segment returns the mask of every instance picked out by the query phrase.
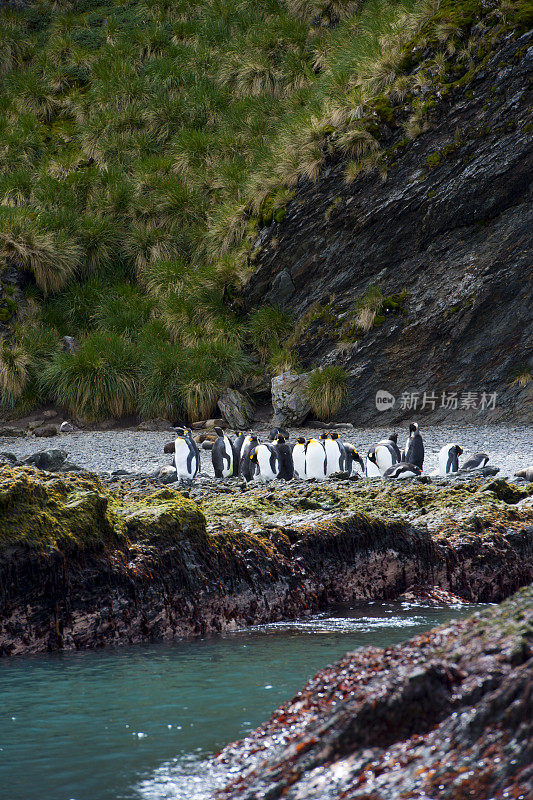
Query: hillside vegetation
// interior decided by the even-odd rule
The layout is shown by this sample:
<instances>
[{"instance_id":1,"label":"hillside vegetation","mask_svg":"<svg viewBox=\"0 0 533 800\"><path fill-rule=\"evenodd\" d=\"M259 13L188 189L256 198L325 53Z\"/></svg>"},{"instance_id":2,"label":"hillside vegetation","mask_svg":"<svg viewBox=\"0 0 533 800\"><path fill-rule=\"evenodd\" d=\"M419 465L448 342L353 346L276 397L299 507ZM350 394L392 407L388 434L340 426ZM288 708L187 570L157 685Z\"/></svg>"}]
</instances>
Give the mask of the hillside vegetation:
<instances>
[{"instance_id":1,"label":"hillside vegetation","mask_svg":"<svg viewBox=\"0 0 533 800\"><path fill-rule=\"evenodd\" d=\"M25 280L23 304L9 282L1 282L0 319L8 332L0 348L0 384L3 407L17 414L50 400L87 419L135 412L145 417L186 415L193 420L212 413L222 387L293 363L285 342L294 323L288 311L265 305L245 319L239 300L239 289L253 270L256 236L262 226L283 223L284 208L299 180L316 180L327 154L337 149L347 160L346 180L379 163L379 127L360 124L370 110L378 123L409 95L415 102L405 126L407 140L425 129L424 90L446 72L446 60L461 47L465 65L480 57L467 37L482 4L473 0L361 1L230 0L54 3L43 0L20 10L0 10L0 268L17 269ZM525 2L496 2L498 25L530 23ZM78 337L81 347L74 355L61 352L59 341L64 334ZM432 45L432 67L417 71L418 55Z\"/></svg>"}]
</instances>

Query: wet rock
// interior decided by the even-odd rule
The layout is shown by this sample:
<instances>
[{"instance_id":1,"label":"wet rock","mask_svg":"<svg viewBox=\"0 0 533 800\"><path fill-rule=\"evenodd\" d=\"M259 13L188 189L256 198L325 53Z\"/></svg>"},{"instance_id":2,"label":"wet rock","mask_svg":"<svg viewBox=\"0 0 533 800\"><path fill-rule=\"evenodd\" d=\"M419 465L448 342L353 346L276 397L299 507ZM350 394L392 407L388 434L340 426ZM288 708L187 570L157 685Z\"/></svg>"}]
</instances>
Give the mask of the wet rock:
<instances>
[{"instance_id":1,"label":"wet rock","mask_svg":"<svg viewBox=\"0 0 533 800\"><path fill-rule=\"evenodd\" d=\"M294 427L302 424L310 412L310 406L306 394L310 373L304 373L298 374L289 372L285 372L278 376L273 377L271 383L272 402L274 414L272 424L278 427Z\"/></svg>"},{"instance_id":2,"label":"wet rock","mask_svg":"<svg viewBox=\"0 0 533 800\"><path fill-rule=\"evenodd\" d=\"M177 481L177 473L175 467L171 465L167 465L160 468L156 473L156 477L161 483L165 484L169 484Z\"/></svg>"},{"instance_id":3,"label":"wet rock","mask_svg":"<svg viewBox=\"0 0 533 800\"><path fill-rule=\"evenodd\" d=\"M274 279L272 282L272 288L265 298L265 302L277 305L282 305L287 303L295 292L295 286L290 273L288 269L283 269Z\"/></svg>"},{"instance_id":4,"label":"wet rock","mask_svg":"<svg viewBox=\"0 0 533 800\"><path fill-rule=\"evenodd\" d=\"M156 418L154 419L146 420L142 422L137 425L136 430L141 431L167 431L172 429L171 423L167 420L160 418Z\"/></svg>"},{"instance_id":5,"label":"wet rock","mask_svg":"<svg viewBox=\"0 0 533 800\"><path fill-rule=\"evenodd\" d=\"M69 336L64 336L61 340L61 346L63 351L73 355L79 351L80 345L78 341L75 337Z\"/></svg>"},{"instance_id":6,"label":"wet rock","mask_svg":"<svg viewBox=\"0 0 533 800\"><path fill-rule=\"evenodd\" d=\"M39 469L51 471L55 471L61 468L64 464L67 458L68 454L66 451L59 449L47 449L49 450L40 451L24 458L22 463L35 466Z\"/></svg>"},{"instance_id":7,"label":"wet rock","mask_svg":"<svg viewBox=\"0 0 533 800\"><path fill-rule=\"evenodd\" d=\"M241 393L235 389L227 388L218 400L218 406L225 419L230 427L235 430L248 430L252 426L253 418L253 407L249 400Z\"/></svg>"},{"instance_id":8,"label":"wet rock","mask_svg":"<svg viewBox=\"0 0 533 800\"><path fill-rule=\"evenodd\" d=\"M22 437L26 436L26 431L21 428L13 426L6 425L2 425L0 428L0 436L7 437Z\"/></svg>"},{"instance_id":9,"label":"wet rock","mask_svg":"<svg viewBox=\"0 0 533 800\"><path fill-rule=\"evenodd\" d=\"M401 645L384 649L372 647L353 652L317 673L292 699L278 708L267 722L243 740L223 749L215 761L228 770L227 783L218 795L226 800L265 798L294 800L389 799L419 797L452 800L463 798L530 797L533 694L532 690L533 668L528 630L533 621L531 586L493 610L421 635Z\"/></svg>"},{"instance_id":10,"label":"wet rock","mask_svg":"<svg viewBox=\"0 0 533 800\"><path fill-rule=\"evenodd\" d=\"M49 438L58 435L58 426L51 424L47 424L40 427L36 428L33 432L36 437Z\"/></svg>"}]
</instances>

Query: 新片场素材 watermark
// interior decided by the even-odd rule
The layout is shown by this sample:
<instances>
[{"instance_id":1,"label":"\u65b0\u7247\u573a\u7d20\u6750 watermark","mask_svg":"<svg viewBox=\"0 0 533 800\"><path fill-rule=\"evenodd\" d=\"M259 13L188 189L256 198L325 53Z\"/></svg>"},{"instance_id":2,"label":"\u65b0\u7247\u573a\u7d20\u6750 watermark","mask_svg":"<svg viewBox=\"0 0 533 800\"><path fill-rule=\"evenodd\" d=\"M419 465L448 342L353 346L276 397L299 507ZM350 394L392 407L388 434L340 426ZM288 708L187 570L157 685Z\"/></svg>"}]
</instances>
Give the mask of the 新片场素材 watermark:
<instances>
[{"instance_id":1,"label":"\u65b0\u7247\u573a\u7d20\u6750 watermark","mask_svg":"<svg viewBox=\"0 0 533 800\"><path fill-rule=\"evenodd\" d=\"M495 409L497 404L497 392L490 393L477 391L442 391L438 393L433 391L415 392L403 391L397 401L394 395L385 390L377 390L375 397L376 410L382 411L391 410L398 401L399 410L435 410L439 408L449 410L486 411Z\"/></svg>"}]
</instances>

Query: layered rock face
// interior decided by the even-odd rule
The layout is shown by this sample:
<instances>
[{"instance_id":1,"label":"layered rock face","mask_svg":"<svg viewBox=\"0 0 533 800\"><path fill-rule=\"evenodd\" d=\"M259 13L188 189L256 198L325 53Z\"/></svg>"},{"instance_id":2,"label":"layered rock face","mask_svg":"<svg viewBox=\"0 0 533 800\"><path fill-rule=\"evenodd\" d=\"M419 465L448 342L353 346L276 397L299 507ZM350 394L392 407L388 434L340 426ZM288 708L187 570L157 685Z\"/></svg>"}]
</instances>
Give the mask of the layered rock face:
<instances>
[{"instance_id":1,"label":"layered rock face","mask_svg":"<svg viewBox=\"0 0 533 800\"><path fill-rule=\"evenodd\" d=\"M405 644L385 649L365 648L322 670L290 701L278 709L269 721L241 742L224 749L217 760L232 769L233 779L216 797L228 800L253 800L260 797L291 800L396 800L400 799L483 800L530 797L533 784L533 661L532 654L533 590L531 586L497 608L418 637Z\"/></svg>"},{"instance_id":2,"label":"layered rock face","mask_svg":"<svg viewBox=\"0 0 533 800\"><path fill-rule=\"evenodd\" d=\"M533 64L532 33L518 37L476 38L476 27L469 31L483 55L474 71L430 94L429 130L409 142L390 108L378 120L385 153L386 177L376 169L347 183L344 176L346 160L331 154L316 184L300 182L281 222L263 230L258 240L257 268L246 289L246 300L250 308L266 300L288 305L299 321L307 315L308 324L296 345L302 366L342 363L350 373L351 392L341 416L357 422L388 422L412 415L413 410L400 408L401 392L436 392L437 402L424 408L431 419L477 417L471 409L440 409L442 392L497 392L496 408L485 410L483 418L533 419L533 383L522 387L512 380L518 369L531 371L533 347L533 274L530 263L532 220L530 193L532 158L530 70ZM400 304L386 304L369 331L356 330L354 302L378 285L385 298L404 293ZM392 409L378 412L373 398L379 388L390 391L398 401Z\"/></svg>"},{"instance_id":3,"label":"layered rock face","mask_svg":"<svg viewBox=\"0 0 533 800\"><path fill-rule=\"evenodd\" d=\"M171 488L138 491L135 487L110 488L93 475L55 475L32 468L0 468L0 655L61 649L81 649L218 632L257 623L286 619L322 609L333 603L396 598L410 587L438 587L472 601L498 601L533 579L533 537L532 486L519 488L502 481L469 481L461 486L442 482L398 486L347 481L320 486L296 485L245 488L237 481L218 485L194 500Z\"/></svg>"}]
</instances>

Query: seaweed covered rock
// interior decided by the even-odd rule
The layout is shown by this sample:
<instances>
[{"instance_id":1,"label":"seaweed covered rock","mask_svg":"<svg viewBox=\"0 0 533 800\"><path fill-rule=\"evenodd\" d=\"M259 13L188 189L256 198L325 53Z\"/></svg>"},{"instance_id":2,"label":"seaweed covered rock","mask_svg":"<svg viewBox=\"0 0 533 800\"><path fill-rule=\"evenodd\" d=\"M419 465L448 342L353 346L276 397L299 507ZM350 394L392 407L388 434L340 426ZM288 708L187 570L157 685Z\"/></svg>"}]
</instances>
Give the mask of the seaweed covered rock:
<instances>
[{"instance_id":1,"label":"seaweed covered rock","mask_svg":"<svg viewBox=\"0 0 533 800\"><path fill-rule=\"evenodd\" d=\"M490 800L497 797L529 797L533 778L533 660L532 656L533 588L528 587L500 606L445 628L437 628L402 645L384 649L368 648L352 653L315 675L294 698L275 711L270 720L242 741L225 748L216 760L232 770L227 786L216 795L221 800L251 800L258 797L316 800L395 800L399 798L438 798L442 800Z\"/></svg>"}]
</instances>

